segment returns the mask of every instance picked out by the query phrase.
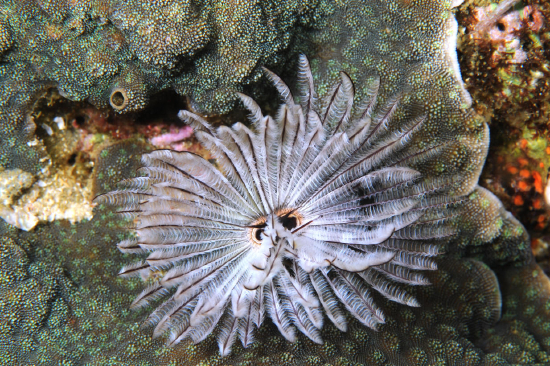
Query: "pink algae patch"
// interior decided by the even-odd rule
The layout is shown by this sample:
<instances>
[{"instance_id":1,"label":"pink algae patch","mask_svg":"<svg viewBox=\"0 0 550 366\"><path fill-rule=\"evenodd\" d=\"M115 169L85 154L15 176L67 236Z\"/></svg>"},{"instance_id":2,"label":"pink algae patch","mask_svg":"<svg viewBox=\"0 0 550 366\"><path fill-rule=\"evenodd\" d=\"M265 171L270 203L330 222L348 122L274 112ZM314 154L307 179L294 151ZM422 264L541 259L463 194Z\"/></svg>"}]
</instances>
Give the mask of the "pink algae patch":
<instances>
[{"instance_id":1,"label":"pink algae patch","mask_svg":"<svg viewBox=\"0 0 550 366\"><path fill-rule=\"evenodd\" d=\"M180 151L186 150L186 145L184 140L190 138L193 134L193 129L189 126L179 127L172 125L169 128L169 132L150 138L149 142L153 145L160 148L169 148L173 150Z\"/></svg>"}]
</instances>

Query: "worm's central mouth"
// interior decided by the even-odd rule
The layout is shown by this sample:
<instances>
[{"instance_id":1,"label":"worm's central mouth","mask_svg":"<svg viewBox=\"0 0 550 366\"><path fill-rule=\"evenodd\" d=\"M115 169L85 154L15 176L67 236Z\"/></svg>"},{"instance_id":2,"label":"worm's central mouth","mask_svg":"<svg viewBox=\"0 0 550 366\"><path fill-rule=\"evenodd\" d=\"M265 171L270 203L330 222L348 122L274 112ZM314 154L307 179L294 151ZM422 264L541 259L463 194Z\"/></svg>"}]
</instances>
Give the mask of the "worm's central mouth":
<instances>
[{"instance_id":1,"label":"worm's central mouth","mask_svg":"<svg viewBox=\"0 0 550 366\"><path fill-rule=\"evenodd\" d=\"M282 209L275 211L275 213L279 221L286 230L291 231L302 224L303 218L295 209ZM249 238L253 244L257 245L257 246L261 245L262 235L264 231L267 226L266 217L261 217L252 223L249 227Z\"/></svg>"}]
</instances>

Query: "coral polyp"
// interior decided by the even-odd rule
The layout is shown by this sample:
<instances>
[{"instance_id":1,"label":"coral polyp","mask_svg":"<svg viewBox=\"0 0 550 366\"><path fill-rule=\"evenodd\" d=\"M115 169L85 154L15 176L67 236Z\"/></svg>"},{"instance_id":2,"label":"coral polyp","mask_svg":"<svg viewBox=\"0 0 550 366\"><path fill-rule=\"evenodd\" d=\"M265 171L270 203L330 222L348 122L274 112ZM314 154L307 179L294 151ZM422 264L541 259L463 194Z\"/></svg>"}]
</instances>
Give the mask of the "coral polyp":
<instances>
[{"instance_id":1,"label":"coral polyp","mask_svg":"<svg viewBox=\"0 0 550 366\"><path fill-rule=\"evenodd\" d=\"M169 343L175 344L187 338L197 343L216 331L221 355L228 355L237 337L247 348L267 315L287 340L296 342L298 330L317 343L323 343L320 332L325 314L342 332L348 328L344 308L363 324L374 329L385 322L384 311L376 303L373 293L377 292L392 301L414 307L421 305L407 290L407 286L429 284L422 271L438 268L432 258L440 253L440 241L454 235L454 229L445 223L454 205L463 199L449 194L453 179L428 179L408 166L433 156L438 147L415 148L408 143L426 118L421 114L396 130L389 130L391 122L403 93L377 106L378 80L373 81L364 101L354 106L354 85L346 73L322 101L317 99L308 60L302 55L298 77L300 103L295 102L290 90L278 76L266 70L284 100L275 118L263 115L258 105L249 96L239 96L251 113L252 130L241 123L215 128L199 116L187 111L180 111L180 117L194 128L197 139L216 157L220 169L201 157L188 152L158 150L142 156L144 176L121 182L119 190L99 196L96 201L117 206L117 211L132 223L133 237L119 243L120 251L134 253L149 253L146 259L122 269L122 276L140 275L149 286L132 302L135 309L166 298L145 322L155 326L154 335L170 332Z\"/></svg>"}]
</instances>

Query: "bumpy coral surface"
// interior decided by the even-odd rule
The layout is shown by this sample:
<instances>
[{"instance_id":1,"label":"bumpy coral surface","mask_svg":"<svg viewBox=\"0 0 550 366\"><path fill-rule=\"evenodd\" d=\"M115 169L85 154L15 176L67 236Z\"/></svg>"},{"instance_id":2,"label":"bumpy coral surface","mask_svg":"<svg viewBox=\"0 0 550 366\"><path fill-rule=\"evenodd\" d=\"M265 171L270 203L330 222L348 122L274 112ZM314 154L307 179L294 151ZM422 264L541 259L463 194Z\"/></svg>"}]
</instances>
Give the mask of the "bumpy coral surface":
<instances>
[{"instance_id":1,"label":"bumpy coral surface","mask_svg":"<svg viewBox=\"0 0 550 366\"><path fill-rule=\"evenodd\" d=\"M44 262L29 259L30 244L22 240L15 241L9 237L1 236L0 241L0 292L2 293L0 305L0 324L3 340L0 347L2 354L0 362L7 365L25 364L29 360L26 356L35 353L41 342L40 339L48 332L56 332L68 318L70 312L68 304L62 297L66 297L73 284L64 276L62 267L49 265Z\"/></svg>"},{"instance_id":2,"label":"bumpy coral surface","mask_svg":"<svg viewBox=\"0 0 550 366\"><path fill-rule=\"evenodd\" d=\"M234 98L226 91L237 89L259 77L258 66L275 63L281 58L302 26L310 25L324 12L316 1L275 3L242 1L180 1L166 0L150 2L113 0L102 2L86 1L74 2L62 1L4 1L0 26L0 47L4 62L12 68L18 61L33 68L17 79L26 82L35 73L40 79L53 82L66 97L73 100L88 100L99 106L109 105L121 112L138 110L146 106L150 94L167 87L175 87L180 94L189 96L206 109L227 109L227 102Z\"/></svg>"},{"instance_id":3,"label":"bumpy coral surface","mask_svg":"<svg viewBox=\"0 0 550 366\"><path fill-rule=\"evenodd\" d=\"M120 113L140 110L147 106L151 95L163 89L172 89L190 100L197 109L212 111L228 111L235 99L234 92L258 80L261 76L260 67L279 64L287 60L293 49L303 47L303 33L312 28L330 9L320 0L271 2L253 1L179 1L171 0L153 1L71 1L5 0L0 3L0 48L1 123L0 165L10 169L15 162L24 170L33 173L46 165L44 153L39 141L33 141L34 124L25 116L37 94L47 86L55 86L66 98L77 101L88 101L99 107L109 106Z\"/></svg>"},{"instance_id":4,"label":"bumpy coral surface","mask_svg":"<svg viewBox=\"0 0 550 366\"><path fill-rule=\"evenodd\" d=\"M39 92L46 86L34 73L31 66L24 63L14 63L7 67L5 63L0 66L0 166L6 169L18 168L30 173L37 173L48 166L49 158L41 141L35 137L36 126L29 115L31 107Z\"/></svg>"},{"instance_id":5,"label":"bumpy coral surface","mask_svg":"<svg viewBox=\"0 0 550 366\"><path fill-rule=\"evenodd\" d=\"M368 79L381 78L380 103L384 104L398 91L406 91L389 130L398 131L401 121L411 120L406 111L422 105L428 116L417 136L409 144L420 149L435 144L442 146L442 153L414 168L422 174L443 179L458 177L456 193L468 196L451 221L458 234L444 246L445 253L437 260L438 270L425 273L432 285L407 289L422 306L408 309L373 293L375 302L385 309L385 323L375 332L350 319L347 333L327 324L320 333L325 343L320 346L299 335L296 343L286 342L269 322L259 329L256 342L247 349L235 344L231 356L220 358L215 338L209 337L197 346L186 342L168 349L139 328L140 321L150 310L127 311L132 298L141 292L141 283L116 277L119 267L130 260L117 252L116 243L126 238L121 230L127 224L105 207L97 207L92 220L72 225L65 221L40 224L33 231L23 232L1 221L0 230L10 248L19 247L27 254L9 248L7 257L15 259L0 276L13 296L0 298L7 308L16 309L0 329L1 345L16 345L1 354L0 363L46 365L54 363L115 365L202 364L318 365L329 364L496 365L549 363L549 279L533 261L526 232L490 192L475 186L487 149L487 131L483 119L472 111L468 94L463 89L453 51L455 46L452 1L372 1L342 5L332 3L333 16L320 23L318 32L308 35L308 52L320 94L325 94L344 69L356 83L358 99L367 93ZM2 60L10 60L0 66L3 90L0 155L3 167L38 174L51 156L55 170L58 156L44 149L41 140L50 146L46 136L36 140L35 132L41 129L38 113L47 107L35 105L34 122L27 116L40 91L52 80L40 76L50 72L65 94L105 104L124 105L126 91L101 87L120 74L129 84L146 73L162 75L179 71L156 66L133 69L130 61L121 64L104 57L98 70L82 68L80 42L94 43L89 39L111 33L111 43L96 48L128 51L127 35L145 29L137 20L142 14L131 15L137 22L127 25L123 35L109 18L110 3L47 1L36 2L4 1L0 25ZM141 153L148 147L140 138L108 145L99 155L90 150L96 194L114 190L118 180L134 177ZM162 41L167 55L136 58L140 62L179 63L169 39ZM53 275L42 288L56 290L56 296L27 291L18 283L39 281L49 273ZM94 118L114 135L126 136L134 129L111 123L110 118ZM38 50L30 56L15 60L17 43ZM68 123L68 131L92 131L87 122ZM187 12L200 24L202 7L196 5ZM83 71L98 75L98 83L78 77ZM45 263L46 272L31 272L32 263ZM9 324L33 324L24 333ZM488 2L467 1L464 6L488 6ZM47 53L41 47L43 37L60 40L48 42ZM193 59L210 54L207 48L192 54ZM16 310L33 308L24 304L36 304L37 314ZM85 144L103 138L94 131ZM151 96L138 85L136 97ZM474 61L469 77L481 70ZM207 79L214 91L219 79ZM188 84L193 90L203 85L198 82ZM110 55L108 50L88 62ZM177 20L171 32L186 21ZM256 34L245 27L242 34ZM151 32L159 28L152 22Z\"/></svg>"}]
</instances>

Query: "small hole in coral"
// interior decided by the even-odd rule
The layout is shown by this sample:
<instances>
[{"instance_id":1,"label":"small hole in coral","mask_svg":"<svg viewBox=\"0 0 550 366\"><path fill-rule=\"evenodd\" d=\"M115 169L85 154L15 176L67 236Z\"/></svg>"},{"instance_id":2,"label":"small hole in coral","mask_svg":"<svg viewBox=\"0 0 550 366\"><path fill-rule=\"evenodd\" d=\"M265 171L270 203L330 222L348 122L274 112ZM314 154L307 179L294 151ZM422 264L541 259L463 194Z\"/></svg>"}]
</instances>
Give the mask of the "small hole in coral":
<instances>
[{"instance_id":1,"label":"small hole in coral","mask_svg":"<svg viewBox=\"0 0 550 366\"><path fill-rule=\"evenodd\" d=\"M73 165L76 163L76 159L77 157L76 153L72 153L74 154L71 154L68 160L68 164L72 166Z\"/></svg>"},{"instance_id":2,"label":"small hole in coral","mask_svg":"<svg viewBox=\"0 0 550 366\"><path fill-rule=\"evenodd\" d=\"M74 119L76 126L83 126L86 120L86 118L85 117L81 115L76 115Z\"/></svg>"},{"instance_id":3,"label":"small hole in coral","mask_svg":"<svg viewBox=\"0 0 550 366\"><path fill-rule=\"evenodd\" d=\"M504 23L500 22L499 21L496 25L498 30L502 32L504 32L506 28L505 27Z\"/></svg>"}]
</instances>

